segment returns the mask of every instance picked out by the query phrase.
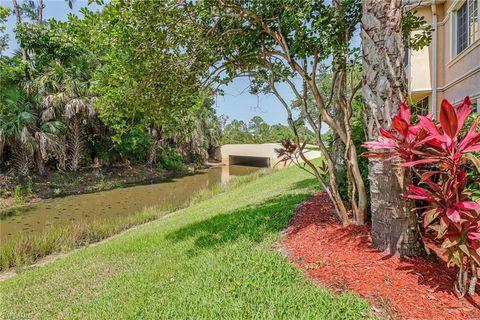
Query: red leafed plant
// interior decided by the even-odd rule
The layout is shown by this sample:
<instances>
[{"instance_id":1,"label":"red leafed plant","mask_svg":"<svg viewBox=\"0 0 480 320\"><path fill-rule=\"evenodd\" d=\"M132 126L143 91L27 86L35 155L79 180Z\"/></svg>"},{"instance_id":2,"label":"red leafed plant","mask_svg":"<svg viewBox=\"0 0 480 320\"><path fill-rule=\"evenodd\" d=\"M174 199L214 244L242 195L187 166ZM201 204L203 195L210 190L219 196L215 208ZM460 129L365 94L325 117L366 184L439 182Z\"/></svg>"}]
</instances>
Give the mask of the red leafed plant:
<instances>
[{"instance_id":1,"label":"red leafed plant","mask_svg":"<svg viewBox=\"0 0 480 320\"><path fill-rule=\"evenodd\" d=\"M370 157L379 157L388 159L397 158L404 159L402 166L414 169L419 166L429 164L432 169L420 175L420 182L416 185L409 185L410 194L401 194L405 198L425 201L429 205L416 209L422 209L424 227L433 231L438 239L443 241L442 246L448 258L449 264L455 264L459 269L454 288L457 296L462 297L468 292L474 295L477 279L477 265L480 265L480 204L470 200L470 193L466 191L467 179L467 162L471 161L480 170L479 160L469 153L480 151L480 132L476 131L479 118L477 118L465 134L460 134L465 122L472 110L470 99L467 97L456 109L447 100L443 100L441 106L439 124L435 124L431 116L419 116L418 123L414 126L410 121L410 109L405 103L401 105L399 114L394 117L392 125L393 133L380 128L380 136L377 141L366 142L363 146L377 151L368 152L363 155Z\"/></svg>"}]
</instances>

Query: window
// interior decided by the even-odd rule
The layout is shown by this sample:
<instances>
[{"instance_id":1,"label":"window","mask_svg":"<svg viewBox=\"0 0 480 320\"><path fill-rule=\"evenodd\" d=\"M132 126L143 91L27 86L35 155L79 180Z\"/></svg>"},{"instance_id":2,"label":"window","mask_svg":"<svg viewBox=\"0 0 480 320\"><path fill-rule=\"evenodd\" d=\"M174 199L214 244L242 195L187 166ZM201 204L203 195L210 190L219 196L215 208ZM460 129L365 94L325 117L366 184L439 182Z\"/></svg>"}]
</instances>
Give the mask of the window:
<instances>
[{"instance_id":1,"label":"window","mask_svg":"<svg viewBox=\"0 0 480 320\"><path fill-rule=\"evenodd\" d=\"M457 35L456 33L457 39L456 54L458 54L464 50L468 47L468 28L467 17L468 19L467 3L465 3L456 13L456 27Z\"/></svg>"},{"instance_id":2,"label":"window","mask_svg":"<svg viewBox=\"0 0 480 320\"><path fill-rule=\"evenodd\" d=\"M479 103L480 99L479 97L479 99L473 100L472 103L472 111L475 113L479 113L480 111L479 109L480 107Z\"/></svg>"},{"instance_id":3,"label":"window","mask_svg":"<svg viewBox=\"0 0 480 320\"><path fill-rule=\"evenodd\" d=\"M412 113L415 115L427 115L429 112L429 97L425 97L414 105L412 108Z\"/></svg>"},{"instance_id":4,"label":"window","mask_svg":"<svg viewBox=\"0 0 480 320\"><path fill-rule=\"evenodd\" d=\"M479 6L480 0L465 0L463 4L455 11L454 16L454 55L458 55L463 51L475 41L480 38L479 21L480 20L479 15L480 15Z\"/></svg>"},{"instance_id":5,"label":"window","mask_svg":"<svg viewBox=\"0 0 480 320\"><path fill-rule=\"evenodd\" d=\"M478 9L480 1L476 0L470 0L468 1L469 7L469 36L470 44L472 43L479 38L479 32L478 25L479 17L479 13Z\"/></svg>"}]
</instances>

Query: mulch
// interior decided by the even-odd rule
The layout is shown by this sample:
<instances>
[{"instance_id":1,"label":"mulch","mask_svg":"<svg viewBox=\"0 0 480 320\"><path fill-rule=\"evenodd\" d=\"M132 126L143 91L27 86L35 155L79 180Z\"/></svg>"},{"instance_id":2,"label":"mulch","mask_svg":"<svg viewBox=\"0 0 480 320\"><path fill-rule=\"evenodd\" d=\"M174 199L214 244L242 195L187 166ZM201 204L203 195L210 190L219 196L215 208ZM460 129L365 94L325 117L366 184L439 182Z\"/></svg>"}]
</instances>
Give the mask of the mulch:
<instances>
[{"instance_id":1,"label":"mulch","mask_svg":"<svg viewBox=\"0 0 480 320\"><path fill-rule=\"evenodd\" d=\"M480 291L473 297L468 296L459 300L453 292L452 287L455 276L455 268L448 268L443 258L434 261L422 258L406 259L376 251L371 245L370 227L353 225L343 226L335 214L333 206L325 193L320 193L300 205L285 232L284 246L293 264L305 271L312 281L335 292L353 291L370 301L374 311L383 317L398 319L480 319ZM443 257L440 248L430 240L426 245L438 253L438 257Z\"/></svg>"}]
</instances>

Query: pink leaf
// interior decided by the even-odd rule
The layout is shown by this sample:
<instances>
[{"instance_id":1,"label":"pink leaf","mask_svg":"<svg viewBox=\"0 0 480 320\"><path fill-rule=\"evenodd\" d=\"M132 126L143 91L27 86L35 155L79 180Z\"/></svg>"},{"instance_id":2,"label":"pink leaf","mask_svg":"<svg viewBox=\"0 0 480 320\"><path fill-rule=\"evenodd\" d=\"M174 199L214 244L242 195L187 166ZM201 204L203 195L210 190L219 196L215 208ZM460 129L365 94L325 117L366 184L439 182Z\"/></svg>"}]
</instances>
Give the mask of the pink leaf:
<instances>
[{"instance_id":1,"label":"pink leaf","mask_svg":"<svg viewBox=\"0 0 480 320\"><path fill-rule=\"evenodd\" d=\"M419 115L418 117L419 119L418 126L419 126L425 129L429 134L434 135L440 135L438 129L432 120L428 117Z\"/></svg>"},{"instance_id":2,"label":"pink leaf","mask_svg":"<svg viewBox=\"0 0 480 320\"><path fill-rule=\"evenodd\" d=\"M467 235L470 240L480 240L480 233L478 232L468 232L468 234Z\"/></svg>"},{"instance_id":3,"label":"pink leaf","mask_svg":"<svg viewBox=\"0 0 480 320\"><path fill-rule=\"evenodd\" d=\"M387 141L369 141L362 144L362 148L363 147L371 149L391 149L396 147L398 145L392 141L385 140Z\"/></svg>"},{"instance_id":4,"label":"pink leaf","mask_svg":"<svg viewBox=\"0 0 480 320\"><path fill-rule=\"evenodd\" d=\"M440 123L446 135L453 139L455 136L457 132L458 126L458 121L456 113L454 107L445 99L444 98L441 104L440 117Z\"/></svg>"},{"instance_id":5,"label":"pink leaf","mask_svg":"<svg viewBox=\"0 0 480 320\"><path fill-rule=\"evenodd\" d=\"M454 222L459 222L461 218L460 215L460 214L457 210L450 208L448 208L446 213L449 219Z\"/></svg>"},{"instance_id":6,"label":"pink leaf","mask_svg":"<svg viewBox=\"0 0 480 320\"><path fill-rule=\"evenodd\" d=\"M404 167L412 167L418 165L431 163L435 163L440 161L440 159L438 158L426 158L428 159L424 159L408 162L402 163L401 166Z\"/></svg>"},{"instance_id":7,"label":"pink leaf","mask_svg":"<svg viewBox=\"0 0 480 320\"><path fill-rule=\"evenodd\" d=\"M396 136L382 128L379 128L380 133L386 138L391 139L397 141L402 141L396 137Z\"/></svg>"},{"instance_id":8,"label":"pink leaf","mask_svg":"<svg viewBox=\"0 0 480 320\"><path fill-rule=\"evenodd\" d=\"M433 202L438 201L435 198L411 194L401 194L402 197L415 200L421 200Z\"/></svg>"},{"instance_id":9,"label":"pink leaf","mask_svg":"<svg viewBox=\"0 0 480 320\"><path fill-rule=\"evenodd\" d=\"M472 201L463 201L461 202L455 203L455 205L454 206L460 209L465 210L479 210L480 208L480 204L476 202Z\"/></svg>"},{"instance_id":10,"label":"pink leaf","mask_svg":"<svg viewBox=\"0 0 480 320\"><path fill-rule=\"evenodd\" d=\"M392 127L394 130L398 132L401 136L406 137L408 133L409 124L400 117L401 116L395 115L393 118Z\"/></svg>"},{"instance_id":11,"label":"pink leaf","mask_svg":"<svg viewBox=\"0 0 480 320\"><path fill-rule=\"evenodd\" d=\"M406 103L407 102L403 102L400 107L399 115L401 119L403 119L409 126L410 124L410 119L411 115L410 108Z\"/></svg>"},{"instance_id":12,"label":"pink leaf","mask_svg":"<svg viewBox=\"0 0 480 320\"><path fill-rule=\"evenodd\" d=\"M437 193L440 194L444 193L441 187L441 186L433 182L430 178L425 179L424 180L422 176L422 181L428 184L429 187Z\"/></svg>"},{"instance_id":13,"label":"pink leaf","mask_svg":"<svg viewBox=\"0 0 480 320\"><path fill-rule=\"evenodd\" d=\"M469 115L470 115L472 111L472 107L471 102L468 96L467 96L462 103L457 107L456 112L458 120L458 127L457 131L455 135L457 135L460 131Z\"/></svg>"},{"instance_id":14,"label":"pink leaf","mask_svg":"<svg viewBox=\"0 0 480 320\"><path fill-rule=\"evenodd\" d=\"M464 153L475 152L480 151L480 143L477 143L467 148L462 151Z\"/></svg>"},{"instance_id":15,"label":"pink leaf","mask_svg":"<svg viewBox=\"0 0 480 320\"><path fill-rule=\"evenodd\" d=\"M424 196L430 195L431 192L429 190L419 187L413 185L409 185L408 187L410 191L412 191L414 194Z\"/></svg>"},{"instance_id":16,"label":"pink leaf","mask_svg":"<svg viewBox=\"0 0 480 320\"><path fill-rule=\"evenodd\" d=\"M479 141L480 137L480 133L476 132L476 131L480 117L477 117L474 121L466 134L463 138L459 145L460 150L470 146L470 145Z\"/></svg>"}]
</instances>

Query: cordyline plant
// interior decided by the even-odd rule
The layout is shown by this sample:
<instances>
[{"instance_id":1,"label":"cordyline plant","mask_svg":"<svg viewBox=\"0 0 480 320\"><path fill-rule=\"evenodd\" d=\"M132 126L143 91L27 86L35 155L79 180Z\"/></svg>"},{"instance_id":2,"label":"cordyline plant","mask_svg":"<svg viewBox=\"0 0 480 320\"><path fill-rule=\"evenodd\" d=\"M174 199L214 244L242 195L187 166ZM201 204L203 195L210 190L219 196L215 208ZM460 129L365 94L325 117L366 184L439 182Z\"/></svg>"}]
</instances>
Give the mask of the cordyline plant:
<instances>
[{"instance_id":1,"label":"cordyline plant","mask_svg":"<svg viewBox=\"0 0 480 320\"><path fill-rule=\"evenodd\" d=\"M471 161L480 172L480 161L469 153L480 151L480 132L476 131L479 118L477 118L465 134L460 134L465 122L472 110L470 99L466 97L464 101L455 109L447 100L443 100L441 106L439 124L434 123L431 116L418 116L418 123L414 125L411 121L410 108L404 103L401 107L398 115L394 117L392 124L393 133L380 128L380 136L378 140L364 143L364 147L371 149L382 149L375 152L368 152L363 155L370 157L379 157L389 159L398 158L403 159L401 166L410 168L421 177L418 185L409 184L410 194L401 194L405 198L424 201L429 205L421 207L424 227L434 231L437 239L443 240L442 247L448 257L448 265L455 264L459 269L454 288L458 297L463 297L468 290L469 294L474 294L477 280L477 265L480 265L480 222L480 204L471 200L470 193L466 191L468 162ZM418 173L418 166L430 164L431 171Z\"/></svg>"}]
</instances>

